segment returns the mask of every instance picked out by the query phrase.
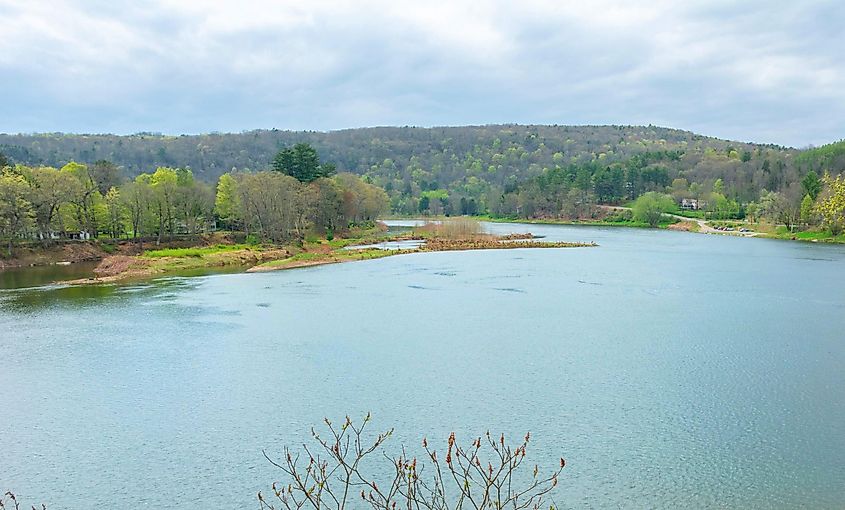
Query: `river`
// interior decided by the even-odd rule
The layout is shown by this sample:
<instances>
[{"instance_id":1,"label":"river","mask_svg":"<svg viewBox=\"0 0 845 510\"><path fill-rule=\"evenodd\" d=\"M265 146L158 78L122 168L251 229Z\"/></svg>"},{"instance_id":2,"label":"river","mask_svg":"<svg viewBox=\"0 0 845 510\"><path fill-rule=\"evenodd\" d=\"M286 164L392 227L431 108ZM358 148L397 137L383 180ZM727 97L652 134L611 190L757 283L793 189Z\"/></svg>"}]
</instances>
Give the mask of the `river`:
<instances>
[{"instance_id":1,"label":"river","mask_svg":"<svg viewBox=\"0 0 845 510\"><path fill-rule=\"evenodd\" d=\"M175 277L117 286L17 288L0 291L0 486L57 509L122 508L258 508L255 494L283 476L262 457L301 443L322 418L373 414L373 427L397 429L389 444L416 447L423 436L442 442L453 429L459 438L490 431L516 437L532 433L531 463L553 466L561 455L568 460L555 499L561 508L617 507L636 508L839 508L845 498L845 247L639 229L487 224L496 233L530 231L551 241L597 241L596 248L525 249L407 254L382 259L268 273Z\"/></svg>"}]
</instances>

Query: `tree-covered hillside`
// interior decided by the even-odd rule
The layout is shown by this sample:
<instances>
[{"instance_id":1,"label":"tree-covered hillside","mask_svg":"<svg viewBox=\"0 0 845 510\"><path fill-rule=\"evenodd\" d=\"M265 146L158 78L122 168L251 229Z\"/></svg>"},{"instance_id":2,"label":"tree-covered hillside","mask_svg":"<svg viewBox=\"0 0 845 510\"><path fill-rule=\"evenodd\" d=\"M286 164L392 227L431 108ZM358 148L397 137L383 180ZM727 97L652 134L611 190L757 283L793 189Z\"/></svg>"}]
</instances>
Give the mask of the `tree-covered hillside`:
<instances>
[{"instance_id":1,"label":"tree-covered hillside","mask_svg":"<svg viewBox=\"0 0 845 510\"><path fill-rule=\"evenodd\" d=\"M734 142L697 135L687 131L647 126L548 126L498 125L432 128L394 127L350 129L325 133L261 130L242 133L175 136L140 134L130 136L45 134L31 135L0 135L0 151L16 163L60 167L71 161L89 163L105 159L119 165L128 178L161 166L190 168L198 179L213 183L224 172L269 169L278 150L304 141L317 149L320 159L335 164L338 172L355 172L388 191L394 211L400 213L485 213L528 215L560 214L560 207L576 204L575 195L581 193L583 201L619 204L652 190L665 191L671 187L678 195L707 196L716 185L723 195L740 203L757 200L763 190L779 192L799 202L803 194L800 182L811 168L821 175L826 171L840 173L845 160L837 144L805 152L777 146Z\"/></svg>"}]
</instances>

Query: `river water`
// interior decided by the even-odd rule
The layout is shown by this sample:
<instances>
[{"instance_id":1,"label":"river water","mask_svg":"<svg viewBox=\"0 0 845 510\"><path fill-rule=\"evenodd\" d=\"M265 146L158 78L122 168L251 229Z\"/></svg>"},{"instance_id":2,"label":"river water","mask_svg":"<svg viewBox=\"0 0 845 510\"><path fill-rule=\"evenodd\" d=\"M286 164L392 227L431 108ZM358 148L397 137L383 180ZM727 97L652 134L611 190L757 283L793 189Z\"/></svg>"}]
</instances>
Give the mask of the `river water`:
<instances>
[{"instance_id":1,"label":"river water","mask_svg":"<svg viewBox=\"0 0 845 510\"><path fill-rule=\"evenodd\" d=\"M455 430L459 438L490 431L514 437L532 433L531 461L552 467L561 455L568 460L555 499L561 508L617 507L636 508L842 508L845 493L845 247L634 229L523 225L487 225L498 233L530 231L551 241L596 241L600 247L407 254L382 259L277 272L163 279L139 284L75 288L49 287L0 290L0 486L57 509L122 508L257 508L255 493L283 477L262 456L302 442L323 417L361 416L372 411L374 427L397 429L389 444L416 447L424 435L433 443Z\"/></svg>"}]
</instances>

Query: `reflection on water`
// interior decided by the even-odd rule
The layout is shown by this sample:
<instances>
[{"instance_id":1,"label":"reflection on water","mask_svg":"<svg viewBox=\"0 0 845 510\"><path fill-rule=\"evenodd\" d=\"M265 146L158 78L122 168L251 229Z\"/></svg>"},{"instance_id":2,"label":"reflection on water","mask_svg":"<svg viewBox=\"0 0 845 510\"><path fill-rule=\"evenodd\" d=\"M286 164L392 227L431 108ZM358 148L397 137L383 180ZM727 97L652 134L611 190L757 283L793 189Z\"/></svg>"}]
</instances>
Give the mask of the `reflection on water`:
<instances>
[{"instance_id":1,"label":"reflection on water","mask_svg":"<svg viewBox=\"0 0 845 510\"><path fill-rule=\"evenodd\" d=\"M68 265L58 265L12 268L0 271L0 289L11 289L31 287L50 284L59 281L86 278L93 276L93 270L99 262L82 262Z\"/></svg>"},{"instance_id":2,"label":"reflection on water","mask_svg":"<svg viewBox=\"0 0 845 510\"><path fill-rule=\"evenodd\" d=\"M190 277L175 276L142 282L115 284L68 285L59 284L28 288L0 290L0 307L4 310L34 313L44 309L57 308L77 309L91 307L101 308L127 296L154 296L159 300L167 300L166 294L161 294L168 290L186 289L198 283Z\"/></svg>"}]
</instances>

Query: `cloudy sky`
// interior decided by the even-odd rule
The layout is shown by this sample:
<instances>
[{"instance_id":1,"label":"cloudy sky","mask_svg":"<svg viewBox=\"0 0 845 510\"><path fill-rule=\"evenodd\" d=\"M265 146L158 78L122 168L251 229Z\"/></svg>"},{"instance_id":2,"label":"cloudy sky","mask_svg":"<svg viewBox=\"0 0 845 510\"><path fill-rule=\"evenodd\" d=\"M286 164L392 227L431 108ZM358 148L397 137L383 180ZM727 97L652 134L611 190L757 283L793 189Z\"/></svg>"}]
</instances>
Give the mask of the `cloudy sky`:
<instances>
[{"instance_id":1,"label":"cloudy sky","mask_svg":"<svg viewBox=\"0 0 845 510\"><path fill-rule=\"evenodd\" d=\"M175 134L267 128L324 130L375 125L455 125L511 122L561 124L656 124L727 138L795 146L816 145L845 138L845 1L724 1L522 0L518 1L286 0L265 1L161 0L122 2L114 0L0 0L0 132L162 132Z\"/></svg>"}]
</instances>

